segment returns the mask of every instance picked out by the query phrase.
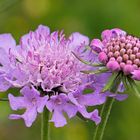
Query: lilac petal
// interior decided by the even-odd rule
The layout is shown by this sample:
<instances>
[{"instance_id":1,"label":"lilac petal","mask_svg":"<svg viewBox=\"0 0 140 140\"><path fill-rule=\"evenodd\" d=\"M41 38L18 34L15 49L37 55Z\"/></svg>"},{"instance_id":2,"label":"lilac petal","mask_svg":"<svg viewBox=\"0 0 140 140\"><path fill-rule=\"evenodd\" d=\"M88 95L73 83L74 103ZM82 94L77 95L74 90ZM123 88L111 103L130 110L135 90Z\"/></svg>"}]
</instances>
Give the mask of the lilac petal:
<instances>
[{"instance_id":1,"label":"lilac petal","mask_svg":"<svg viewBox=\"0 0 140 140\"><path fill-rule=\"evenodd\" d=\"M0 76L0 92L3 92L8 90L11 86L11 84L6 80L5 79L3 76Z\"/></svg>"},{"instance_id":2,"label":"lilac petal","mask_svg":"<svg viewBox=\"0 0 140 140\"><path fill-rule=\"evenodd\" d=\"M76 32L72 34L71 35L69 38L71 41L71 43L69 45L74 48L76 48L83 45L84 43L84 45L88 45L89 43L89 38L88 37L81 34L77 32Z\"/></svg>"},{"instance_id":3,"label":"lilac petal","mask_svg":"<svg viewBox=\"0 0 140 140\"><path fill-rule=\"evenodd\" d=\"M102 42L98 39L94 39L92 40L90 45L93 50L98 53L102 51L103 47L103 46Z\"/></svg>"},{"instance_id":4,"label":"lilac petal","mask_svg":"<svg viewBox=\"0 0 140 140\"><path fill-rule=\"evenodd\" d=\"M9 49L12 48L14 49L16 45L16 43L14 39L11 34L1 34L0 37L0 51L1 49L1 48L5 50L7 54L9 53Z\"/></svg>"},{"instance_id":5,"label":"lilac petal","mask_svg":"<svg viewBox=\"0 0 140 140\"><path fill-rule=\"evenodd\" d=\"M11 108L14 110L22 109L26 107L26 103L24 102L24 98L22 97L15 97L11 94L9 94L8 97L10 104Z\"/></svg>"},{"instance_id":6,"label":"lilac petal","mask_svg":"<svg viewBox=\"0 0 140 140\"><path fill-rule=\"evenodd\" d=\"M9 115L9 119L15 120L20 119L21 119L21 115L14 114L10 114L12 115Z\"/></svg>"},{"instance_id":7,"label":"lilac petal","mask_svg":"<svg viewBox=\"0 0 140 140\"><path fill-rule=\"evenodd\" d=\"M81 98L79 98L79 103L87 106L92 106L99 105L103 104L106 100L106 98L103 94L105 93L93 93L91 94L81 95Z\"/></svg>"},{"instance_id":8,"label":"lilac petal","mask_svg":"<svg viewBox=\"0 0 140 140\"><path fill-rule=\"evenodd\" d=\"M5 77L7 78L5 79L15 87L21 87L25 85L29 82L29 79L27 78L29 78L27 74L19 69L17 68L18 69L14 69L10 71L11 74L10 78ZM14 77L13 80L11 77Z\"/></svg>"},{"instance_id":9,"label":"lilac petal","mask_svg":"<svg viewBox=\"0 0 140 140\"><path fill-rule=\"evenodd\" d=\"M68 96L69 100L74 104L80 107L82 107L78 102L77 100L72 93L69 93Z\"/></svg>"},{"instance_id":10,"label":"lilac petal","mask_svg":"<svg viewBox=\"0 0 140 140\"><path fill-rule=\"evenodd\" d=\"M123 83L121 82L118 89L119 92L124 92L125 88Z\"/></svg>"},{"instance_id":11,"label":"lilac petal","mask_svg":"<svg viewBox=\"0 0 140 140\"><path fill-rule=\"evenodd\" d=\"M99 113L97 109L95 109L92 113L91 121L92 119L96 124L97 126L101 121L101 116L100 118Z\"/></svg>"},{"instance_id":12,"label":"lilac petal","mask_svg":"<svg viewBox=\"0 0 140 140\"><path fill-rule=\"evenodd\" d=\"M33 87L26 86L24 87L20 90L20 91L23 96L29 100L33 100L31 99L39 97L40 94L39 91L38 91L32 86Z\"/></svg>"},{"instance_id":13,"label":"lilac petal","mask_svg":"<svg viewBox=\"0 0 140 140\"><path fill-rule=\"evenodd\" d=\"M108 92L104 93L104 96L107 97L115 98L116 100L121 101L125 100L128 96L127 94L116 94Z\"/></svg>"},{"instance_id":14,"label":"lilac petal","mask_svg":"<svg viewBox=\"0 0 140 140\"><path fill-rule=\"evenodd\" d=\"M93 88L95 84L95 88L99 89L97 88L100 88L98 87L103 88L109 79L109 77L110 77L112 73L110 72L110 73L108 72L104 73L103 73L99 75L94 75L93 79L94 78Z\"/></svg>"},{"instance_id":15,"label":"lilac petal","mask_svg":"<svg viewBox=\"0 0 140 140\"><path fill-rule=\"evenodd\" d=\"M43 36L46 37L50 34L50 30L49 27L41 25L39 25L35 32L31 32L21 37L21 39L20 43L22 47L25 46L27 47L25 48L30 50L32 45L33 48L32 44L30 47L30 42L28 41L33 40L34 40L34 44L38 43L35 41L41 39L39 38Z\"/></svg>"},{"instance_id":16,"label":"lilac petal","mask_svg":"<svg viewBox=\"0 0 140 140\"><path fill-rule=\"evenodd\" d=\"M88 113L85 107L83 105L82 107L78 107L78 111L86 118L90 119L91 115L91 113Z\"/></svg>"},{"instance_id":17,"label":"lilac petal","mask_svg":"<svg viewBox=\"0 0 140 140\"><path fill-rule=\"evenodd\" d=\"M25 123L27 127L30 127L35 120L37 116L37 112L35 107L33 108L31 108L26 111L23 115L11 114L9 117L9 119L14 119L12 120L20 119L24 119Z\"/></svg>"},{"instance_id":18,"label":"lilac petal","mask_svg":"<svg viewBox=\"0 0 140 140\"><path fill-rule=\"evenodd\" d=\"M37 116L37 114L36 107L33 107L26 110L26 111L22 116L22 117L24 120L27 127L30 127L35 120Z\"/></svg>"},{"instance_id":19,"label":"lilac petal","mask_svg":"<svg viewBox=\"0 0 140 140\"><path fill-rule=\"evenodd\" d=\"M35 32L43 35L46 36L50 34L50 30L49 27L43 25L39 25L36 31Z\"/></svg>"},{"instance_id":20,"label":"lilac petal","mask_svg":"<svg viewBox=\"0 0 140 140\"><path fill-rule=\"evenodd\" d=\"M97 109L89 113L89 111L88 113L86 109L83 105L83 107L79 107L78 110L83 116L84 117L93 121L97 124L96 125L100 123L101 119L99 115L98 114L98 110Z\"/></svg>"},{"instance_id":21,"label":"lilac petal","mask_svg":"<svg viewBox=\"0 0 140 140\"><path fill-rule=\"evenodd\" d=\"M51 113L55 107L55 105L54 101L50 100L46 103L47 110L48 109Z\"/></svg>"},{"instance_id":22,"label":"lilac petal","mask_svg":"<svg viewBox=\"0 0 140 140\"><path fill-rule=\"evenodd\" d=\"M5 67L5 64L7 67L7 64L9 68L9 63L10 63L8 54L6 52L3 48L0 48L0 56L3 56L1 57L0 58L0 65L1 63L2 67Z\"/></svg>"},{"instance_id":23,"label":"lilac petal","mask_svg":"<svg viewBox=\"0 0 140 140\"><path fill-rule=\"evenodd\" d=\"M37 111L40 113L42 113L44 108L45 107L49 97L47 96L43 96L45 97L40 97L37 101Z\"/></svg>"},{"instance_id":24,"label":"lilac petal","mask_svg":"<svg viewBox=\"0 0 140 140\"><path fill-rule=\"evenodd\" d=\"M63 115L62 110L55 109L53 113L52 118L50 121L50 122L54 122L56 128L57 127L62 127L67 124L67 122L64 116Z\"/></svg>"},{"instance_id":25,"label":"lilac petal","mask_svg":"<svg viewBox=\"0 0 140 140\"><path fill-rule=\"evenodd\" d=\"M68 103L65 105L64 105L63 109L67 114L69 118L71 118L75 116L77 112L78 111L76 106Z\"/></svg>"},{"instance_id":26,"label":"lilac petal","mask_svg":"<svg viewBox=\"0 0 140 140\"><path fill-rule=\"evenodd\" d=\"M118 95L114 96L115 99L119 101L122 101L128 98L128 95L126 94L116 94Z\"/></svg>"}]
</instances>

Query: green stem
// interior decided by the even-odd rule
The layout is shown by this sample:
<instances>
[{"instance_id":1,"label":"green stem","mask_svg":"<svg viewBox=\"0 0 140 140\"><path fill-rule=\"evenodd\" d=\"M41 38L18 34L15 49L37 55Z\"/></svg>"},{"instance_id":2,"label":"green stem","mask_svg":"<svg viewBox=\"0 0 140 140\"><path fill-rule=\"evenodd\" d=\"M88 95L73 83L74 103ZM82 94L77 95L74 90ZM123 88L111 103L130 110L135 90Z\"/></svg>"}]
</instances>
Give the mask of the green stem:
<instances>
[{"instance_id":1,"label":"green stem","mask_svg":"<svg viewBox=\"0 0 140 140\"><path fill-rule=\"evenodd\" d=\"M41 121L41 140L49 140L49 112L47 108L45 108L43 114L42 112Z\"/></svg>"},{"instance_id":2,"label":"green stem","mask_svg":"<svg viewBox=\"0 0 140 140\"><path fill-rule=\"evenodd\" d=\"M0 98L0 101L9 101L8 98Z\"/></svg>"},{"instance_id":3,"label":"green stem","mask_svg":"<svg viewBox=\"0 0 140 140\"><path fill-rule=\"evenodd\" d=\"M94 133L93 140L102 140L104 135L105 127L106 129L107 122L109 118L112 107L115 100L114 98L108 98L105 104L102 106L101 113L102 122L96 127ZM118 87L121 81L121 75L120 75L118 76L117 76L115 80L112 84L110 90L111 92L116 93L118 89Z\"/></svg>"},{"instance_id":4,"label":"green stem","mask_svg":"<svg viewBox=\"0 0 140 140\"><path fill-rule=\"evenodd\" d=\"M93 140L102 140L103 138L104 133L107 122L112 108L112 106L114 102L114 98L108 98L105 104L102 106L101 113L102 122L97 126L94 133Z\"/></svg>"}]
</instances>

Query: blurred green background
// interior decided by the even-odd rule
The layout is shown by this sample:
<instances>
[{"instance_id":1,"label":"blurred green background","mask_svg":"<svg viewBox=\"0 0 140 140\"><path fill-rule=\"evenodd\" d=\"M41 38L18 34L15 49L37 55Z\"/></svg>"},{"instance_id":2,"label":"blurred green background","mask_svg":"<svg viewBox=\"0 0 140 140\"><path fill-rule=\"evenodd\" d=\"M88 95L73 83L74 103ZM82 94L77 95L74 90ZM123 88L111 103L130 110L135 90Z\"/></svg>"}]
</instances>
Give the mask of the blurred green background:
<instances>
[{"instance_id":1,"label":"blurred green background","mask_svg":"<svg viewBox=\"0 0 140 140\"><path fill-rule=\"evenodd\" d=\"M48 25L52 30L59 29L59 30L64 29L66 34L68 35L72 32L77 31L89 36L91 40L94 37L100 37L101 31L107 28L112 28L116 27L121 28L134 35L140 36L140 1L138 0L97 0L0 0L0 33L12 33L18 42L21 35L25 34L30 30L34 30L40 24ZM140 140L140 100L138 99L131 93L128 99L122 102L116 102L113 107L109 121L107 126L105 135L104 140ZM19 140L40 140L40 115L31 128L26 128L23 121L14 121L8 120L8 115L12 112L7 102L0 102L0 140L12 140L10 139ZM52 140L92 140L92 135L94 131L92 128L92 122L84 122L78 119L79 118L75 118L68 121L68 125L62 128L54 128L53 124L51 124L51 136ZM2 92L1 96L5 95Z\"/></svg>"}]
</instances>

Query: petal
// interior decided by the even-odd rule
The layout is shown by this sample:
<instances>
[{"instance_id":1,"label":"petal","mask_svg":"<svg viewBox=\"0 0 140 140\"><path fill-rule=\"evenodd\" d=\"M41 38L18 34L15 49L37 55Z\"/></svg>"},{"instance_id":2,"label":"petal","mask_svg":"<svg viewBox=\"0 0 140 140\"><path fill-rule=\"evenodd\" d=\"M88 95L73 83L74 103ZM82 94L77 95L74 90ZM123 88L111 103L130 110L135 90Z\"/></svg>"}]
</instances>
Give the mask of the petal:
<instances>
[{"instance_id":1,"label":"petal","mask_svg":"<svg viewBox=\"0 0 140 140\"><path fill-rule=\"evenodd\" d=\"M0 58L0 65L2 65L2 67L5 67L5 64L7 67L7 64L9 68L9 64L10 62L9 57L5 50L0 48L0 56L3 56L1 57Z\"/></svg>"},{"instance_id":2,"label":"petal","mask_svg":"<svg viewBox=\"0 0 140 140\"><path fill-rule=\"evenodd\" d=\"M46 102L46 106L51 113L55 108L57 106L57 102L56 101L59 95L54 95L50 97L50 99Z\"/></svg>"},{"instance_id":3,"label":"petal","mask_svg":"<svg viewBox=\"0 0 140 140\"><path fill-rule=\"evenodd\" d=\"M115 98L116 100L121 101L125 100L128 96L127 94L116 94L108 92L104 93L104 96L107 97Z\"/></svg>"},{"instance_id":4,"label":"petal","mask_svg":"<svg viewBox=\"0 0 140 140\"><path fill-rule=\"evenodd\" d=\"M14 39L11 34L0 34L0 50L3 49L4 49L7 54L9 53L9 49L11 48L15 49L16 43Z\"/></svg>"},{"instance_id":5,"label":"petal","mask_svg":"<svg viewBox=\"0 0 140 140\"><path fill-rule=\"evenodd\" d=\"M89 38L88 37L83 35L78 32L76 32L72 34L71 35L69 38L71 41L71 43L69 44L72 48L76 48L83 45L84 44L85 45L89 45Z\"/></svg>"},{"instance_id":6,"label":"petal","mask_svg":"<svg viewBox=\"0 0 140 140\"><path fill-rule=\"evenodd\" d=\"M93 93L91 94L81 95L81 97L79 99L79 103L87 106L92 106L99 105L103 104L106 100L106 98L103 94L105 93Z\"/></svg>"},{"instance_id":7,"label":"petal","mask_svg":"<svg viewBox=\"0 0 140 140\"><path fill-rule=\"evenodd\" d=\"M25 73L27 72L22 71L18 68L17 68L10 70L9 74L10 72L10 77L6 77L6 80L10 83L15 87L21 87L25 85L29 82L29 76Z\"/></svg>"},{"instance_id":8,"label":"petal","mask_svg":"<svg viewBox=\"0 0 140 140\"><path fill-rule=\"evenodd\" d=\"M113 94L108 97L114 97L116 100L121 101L122 101L128 98L128 95L126 94L117 94L115 95Z\"/></svg>"},{"instance_id":9,"label":"petal","mask_svg":"<svg viewBox=\"0 0 140 140\"><path fill-rule=\"evenodd\" d=\"M21 115L14 114L10 114L12 115L9 115L9 119L15 120L20 119L21 119Z\"/></svg>"},{"instance_id":10,"label":"petal","mask_svg":"<svg viewBox=\"0 0 140 140\"><path fill-rule=\"evenodd\" d=\"M86 61L92 61L93 59L94 52L93 54L91 50L92 49L87 49L87 47L89 44L89 39L88 37L81 34L77 32L76 32L72 34L69 38L70 41L68 45L69 45L69 49L70 47L72 51L73 52L79 57Z\"/></svg>"},{"instance_id":11,"label":"petal","mask_svg":"<svg viewBox=\"0 0 140 140\"><path fill-rule=\"evenodd\" d=\"M46 35L50 34L50 28L48 26L40 25L39 25L35 32L39 34L41 34L45 36L48 36Z\"/></svg>"},{"instance_id":12,"label":"petal","mask_svg":"<svg viewBox=\"0 0 140 140\"><path fill-rule=\"evenodd\" d=\"M64 116L63 115L62 111L57 109L55 109L53 115L52 116L52 120L51 118L50 122L54 122L56 128L57 127L62 127L67 124L67 122Z\"/></svg>"},{"instance_id":13,"label":"petal","mask_svg":"<svg viewBox=\"0 0 140 140\"><path fill-rule=\"evenodd\" d=\"M43 96L45 97L40 97L37 101L37 111L40 113L42 113L44 108L45 107L49 97L47 96Z\"/></svg>"},{"instance_id":14,"label":"petal","mask_svg":"<svg viewBox=\"0 0 140 140\"><path fill-rule=\"evenodd\" d=\"M77 106L81 107L81 106L76 99L72 93L69 93L68 96L69 100L74 104Z\"/></svg>"},{"instance_id":15,"label":"petal","mask_svg":"<svg viewBox=\"0 0 140 140\"><path fill-rule=\"evenodd\" d=\"M80 108L79 106L78 110L83 116L84 117L93 121L97 124L96 125L100 123L101 119L99 115L98 114L98 110L97 109L89 113L87 111L85 107L84 106Z\"/></svg>"},{"instance_id":16,"label":"petal","mask_svg":"<svg viewBox=\"0 0 140 140\"><path fill-rule=\"evenodd\" d=\"M38 95L40 95L39 91L38 91L32 86L33 87L26 86L24 87L20 90L21 93L26 99L31 100L34 98L41 97Z\"/></svg>"},{"instance_id":17,"label":"petal","mask_svg":"<svg viewBox=\"0 0 140 140\"><path fill-rule=\"evenodd\" d=\"M3 92L8 90L11 86L11 84L6 80L5 79L3 76L0 76L0 92Z\"/></svg>"},{"instance_id":18,"label":"petal","mask_svg":"<svg viewBox=\"0 0 140 140\"><path fill-rule=\"evenodd\" d=\"M102 42L98 39L93 39L91 42L90 46L94 51L98 53L102 51L103 47L103 46Z\"/></svg>"},{"instance_id":19,"label":"petal","mask_svg":"<svg viewBox=\"0 0 140 140\"><path fill-rule=\"evenodd\" d=\"M111 72L105 72L107 73L103 73L98 75L94 75L93 79L94 79L93 87L96 89L101 88L103 88L109 79L110 75L111 77Z\"/></svg>"},{"instance_id":20,"label":"petal","mask_svg":"<svg viewBox=\"0 0 140 140\"><path fill-rule=\"evenodd\" d=\"M12 120L20 119L24 119L25 123L27 127L30 127L35 120L37 116L37 112L35 107L33 108L31 108L27 110L26 111L23 115L11 114L9 117L9 119L14 119Z\"/></svg>"},{"instance_id":21,"label":"petal","mask_svg":"<svg viewBox=\"0 0 140 140\"><path fill-rule=\"evenodd\" d=\"M30 108L26 110L26 111L22 116L22 117L24 120L27 127L30 127L35 120L37 116L37 114L36 107L32 107L34 108Z\"/></svg>"},{"instance_id":22,"label":"petal","mask_svg":"<svg viewBox=\"0 0 140 140\"><path fill-rule=\"evenodd\" d=\"M124 92L125 88L123 83L121 82L118 89L119 92Z\"/></svg>"},{"instance_id":23,"label":"petal","mask_svg":"<svg viewBox=\"0 0 140 140\"><path fill-rule=\"evenodd\" d=\"M46 103L47 110L48 109L51 113L55 107L55 105L54 101L50 100Z\"/></svg>"},{"instance_id":24,"label":"petal","mask_svg":"<svg viewBox=\"0 0 140 140\"><path fill-rule=\"evenodd\" d=\"M97 109L95 109L92 113L91 120L93 120L96 124L97 126L101 121L101 117L100 117Z\"/></svg>"},{"instance_id":25,"label":"petal","mask_svg":"<svg viewBox=\"0 0 140 140\"><path fill-rule=\"evenodd\" d=\"M76 106L68 103L65 105L64 105L63 109L67 114L69 118L71 118L75 116L78 110Z\"/></svg>"},{"instance_id":26,"label":"petal","mask_svg":"<svg viewBox=\"0 0 140 140\"><path fill-rule=\"evenodd\" d=\"M9 94L8 97L10 104L11 108L14 110L16 110L26 108L26 102L24 102L24 97L15 97L11 94Z\"/></svg>"}]
</instances>

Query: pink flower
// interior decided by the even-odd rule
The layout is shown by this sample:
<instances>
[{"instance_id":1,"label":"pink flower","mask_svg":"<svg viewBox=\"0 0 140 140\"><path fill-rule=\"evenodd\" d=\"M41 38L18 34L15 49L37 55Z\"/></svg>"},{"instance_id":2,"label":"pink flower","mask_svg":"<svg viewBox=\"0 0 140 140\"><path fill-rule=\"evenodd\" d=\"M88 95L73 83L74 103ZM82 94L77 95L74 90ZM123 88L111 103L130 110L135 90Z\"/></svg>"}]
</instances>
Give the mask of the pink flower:
<instances>
[{"instance_id":1,"label":"pink flower","mask_svg":"<svg viewBox=\"0 0 140 140\"><path fill-rule=\"evenodd\" d=\"M96 109L88 113L86 108L87 106L104 104L105 100L101 101L102 97L99 95L98 88L96 88L97 95L89 97L87 102L85 97L83 94L83 90L80 90L81 93L78 92L80 87L82 87L88 83L93 83L93 79L88 75L81 73L81 71L86 69L90 71L91 67L84 64L79 61L73 54L73 53L85 60L92 61L93 57L91 57L92 53L90 50L86 49L86 46L89 45L89 38L77 32L70 35L67 39L64 34L57 31L50 33L50 29L46 26L40 25L34 32L32 31L25 35L20 38L20 44L16 46L15 41L10 34L0 35L0 53L3 57L0 58L0 91L5 91L12 87L20 88L21 96L15 97L10 93L9 96L10 105L13 110L26 109L25 113L21 115L15 114L10 115L10 119L24 119L26 126L30 127L35 120L37 116L37 114L43 112L44 107L47 107L50 112L52 112L52 117L50 121L54 123L56 127L61 127L67 124L66 119L63 114L64 112L68 115L68 119L74 117L78 112L87 119L92 119L97 125L101 120ZM76 91L82 99L80 102L79 99L75 99L75 95ZM76 100L80 104L75 104L72 99ZM87 104L91 101L96 102L91 104Z\"/></svg>"},{"instance_id":2,"label":"pink flower","mask_svg":"<svg viewBox=\"0 0 140 140\"><path fill-rule=\"evenodd\" d=\"M94 50L99 50L100 47L100 51L97 52L99 53L98 55L99 61L107 66L107 68L111 71L121 71L126 75L132 76L133 79L138 80L139 80L139 76L136 74L136 71L139 71L140 67L140 42L139 38L133 36L128 34L124 31L120 29L116 28L115 29L107 30L103 31L101 35L102 39L101 41L98 39L93 39L92 43L91 44L91 48ZM94 49L93 47L94 45Z\"/></svg>"}]
</instances>

